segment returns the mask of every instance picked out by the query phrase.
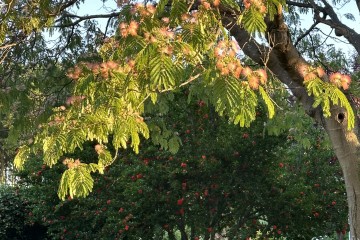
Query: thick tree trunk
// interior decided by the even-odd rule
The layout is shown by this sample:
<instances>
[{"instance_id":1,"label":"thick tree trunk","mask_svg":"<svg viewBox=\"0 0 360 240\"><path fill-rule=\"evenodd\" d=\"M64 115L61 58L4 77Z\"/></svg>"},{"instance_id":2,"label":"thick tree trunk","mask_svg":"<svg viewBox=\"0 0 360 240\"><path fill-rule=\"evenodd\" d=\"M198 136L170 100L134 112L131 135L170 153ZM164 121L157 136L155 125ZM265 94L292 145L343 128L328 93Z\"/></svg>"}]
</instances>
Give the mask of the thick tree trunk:
<instances>
[{"instance_id":1,"label":"thick tree trunk","mask_svg":"<svg viewBox=\"0 0 360 240\"><path fill-rule=\"evenodd\" d=\"M304 70L310 66L299 53L292 43L287 26L280 15L273 21L268 23L268 30L267 34L270 47L259 44L240 26L236 25L236 19L228 12L224 11L223 23L238 42L244 53L258 63L265 66L281 81L291 89L292 93L302 105L307 114L323 125L329 136L342 169L345 182L349 209L349 221L352 240L360 240L360 157L358 131L357 127L349 132L347 129L347 114L345 110L337 106L332 106L331 112L332 116L324 119L321 107L314 109L312 106L314 101L312 97L308 95L304 86Z\"/></svg>"},{"instance_id":2,"label":"thick tree trunk","mask_svg":"<svg viewBox=\"0 0 360 240\"><path fill-rule=\"evenodd\" d=\"M332 116L325 120L325 127L333 145L337 157L340 163L342 169L346 187L347 196L349 211L349 219L351 239L360 239L360 169L359 146L358 138L354 132L356 131L347 131L346 121L343 121L343 115L347 113L341 108L337 107L333 107Z\"/></svg>"}]
</instances>

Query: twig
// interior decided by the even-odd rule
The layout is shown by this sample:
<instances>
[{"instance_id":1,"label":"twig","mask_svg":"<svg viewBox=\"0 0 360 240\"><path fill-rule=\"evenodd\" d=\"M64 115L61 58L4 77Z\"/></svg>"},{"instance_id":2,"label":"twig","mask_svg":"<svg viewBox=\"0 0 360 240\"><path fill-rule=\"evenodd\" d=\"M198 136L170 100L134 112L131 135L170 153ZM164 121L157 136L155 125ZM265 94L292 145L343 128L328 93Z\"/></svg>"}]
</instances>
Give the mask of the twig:
<instances>
[{"instance_id":1,"label":"twig","mask_svg":"<svg viewBox=\"0 0 360 240\"><path fill-rule=\"evenodd\" d=\"M315 27L321 22L317 20L310 26L310 27L307 31L298 37L294 45L296 47L299 42L308 35L311 31L315 29Z\"/></svg>"},{"instance_id":2,"label":"twig","mask_svg":"<svg viewBox=\"0 0 360 240\"><path fill-rule=\"evenodd\" d=\"M10 43L12 44L3 45L5 46L0 46L0 51L2 49L6 49L14 46L18 44L16 43Z\"/></svg>"}]
</instances>

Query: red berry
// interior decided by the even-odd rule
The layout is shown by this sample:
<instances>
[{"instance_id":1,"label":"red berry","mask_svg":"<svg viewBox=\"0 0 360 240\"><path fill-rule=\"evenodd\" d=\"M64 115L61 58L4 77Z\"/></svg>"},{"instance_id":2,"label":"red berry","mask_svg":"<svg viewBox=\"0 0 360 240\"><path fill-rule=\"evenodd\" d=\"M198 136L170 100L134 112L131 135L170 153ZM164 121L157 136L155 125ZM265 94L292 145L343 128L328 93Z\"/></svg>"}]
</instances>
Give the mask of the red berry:
<instances>
[{"instance_id":1,"label":"red berry","mask_svg":"<svg viewBox=\"0 0 360 240\"><path fill-rule=\"evenodd\" d=\"M209 192L207 188L204 192L204 196L208 196L209 194Z\"/></svg>"},{"instance_id":2,"label":"red berry","mask_svg":"<svg viewBox=\"0 0 360 240\"><path fill-rule=\"evenodd\" d=\"M279 163L279 167L282 168L284 167L284 164L283 163Z\"/></svg>"},{"instance_id":3,"label":"red berry","mask_svg":"<svg viewBox=\"0 0 360 240\"><path fill-rule=\"evenodd\" d=\"M201 107L205 106L205 102L201 100L198 102L199 107L200 106Z\"/></svg>"},{"instance_id":4,"label":"red berry","mask_svg":"<svg viewBox=\"0 0 360 240\"><path fill-rule=\"evenodd\" d=\"M108 205L111 204L111 200L107 200L107 202L106 202Z\"/></svg>"},{"instance_id":5,"label":"red berry","mask_svg":"<svg viewBox=\"0 0 360 240\"><path fill-rule=\"evenodd\" d=\"M183 204L184 198L179 199L177 201L177 205L181 206Z\"/></svg>"}]
</instances>

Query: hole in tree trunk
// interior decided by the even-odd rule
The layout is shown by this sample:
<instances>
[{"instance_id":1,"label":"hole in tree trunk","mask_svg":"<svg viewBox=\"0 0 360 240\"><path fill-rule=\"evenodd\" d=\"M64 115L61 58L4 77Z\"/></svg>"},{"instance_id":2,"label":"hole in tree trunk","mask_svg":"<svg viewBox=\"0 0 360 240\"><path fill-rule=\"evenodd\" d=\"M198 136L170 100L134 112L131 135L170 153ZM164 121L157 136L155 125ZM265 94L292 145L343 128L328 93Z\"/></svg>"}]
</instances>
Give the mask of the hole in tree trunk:
<instances>
[{"instance_id":1,"label":"hole in tree trunk","mask_svg":"<svg viewBox=\"0 0 360 240\"><path fill-rule=\"evenodd\" d=\"M338 113L337 118L338 122L341 123L343 122L345 118L345 114L343 113Z\"/></svg>"}]
</instances>

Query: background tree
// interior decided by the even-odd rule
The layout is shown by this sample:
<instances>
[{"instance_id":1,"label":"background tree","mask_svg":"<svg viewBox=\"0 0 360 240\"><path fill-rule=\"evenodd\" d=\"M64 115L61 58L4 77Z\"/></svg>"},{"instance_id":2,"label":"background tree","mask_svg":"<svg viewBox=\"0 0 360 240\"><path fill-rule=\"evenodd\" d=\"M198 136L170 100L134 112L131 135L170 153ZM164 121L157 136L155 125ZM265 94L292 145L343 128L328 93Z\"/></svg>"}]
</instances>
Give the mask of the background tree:
<instances>
[{"instance_id":1,"label":"background tree","mask_svg":"<svg viewBox=\"0 0 360 240\"><path fill-rule=\"evenodd\" d=\"M309 129L306 133L312 136L309 145L306 149L294 139L296 134L263 138L263 121L267 119L263 109L258 108L258 116L251 129L241 129L218 117L203 100L186 104L186 95L176 94L173 101L173 106L165 117L157 117L157 122L162 118L167 128L177 132L184 143L175 155L156 146L149 141L143 141L139 154L135 155L132 151L121 151L120 159L107 168L103 176L96 173L94 191L87 198L60 200L56 197L56 186L65 168L65 165L57 165L51 169L45 166L38 157L28 161L25 172L20 173L22 186L19 194L29 202L26 214L28 223L41 223L48 228L48 236L54 239L91 239L95 238L108 239L215 239L215 235L221 235L230 239L263 238L310 239L315 236L334 236L337 232L343 236L347 230L347 217L345 191L340 168L332 152L327 149L327 145L317 140L325 136L307 119L305 124ZM94 150L95 143L88 143L82 152L78 151L72 158L86 159L86 163L93 163L97 161L97 154Z\"/></svg>"},{"instance_id":2,"label":"background tree","mask_svg":"<svg viewBox=\"0 0 360 240\"><path fill-rule=\"evenodd\" d=\"M67 8L82 1L50 1L43 5L19 1L10 1L3 5L1 50L5 50L3 63L13 64L18 59L11 57L13 43L19 44L41 34L41 30L47 27L61 27L65 34L79 29L77 24L92 18L118 16L118 27L116 33L105 40L100 49L93 48L94 55L82 62L80 56L70 59L77 64L67 77L77 82L68 91L73 95L66 101L68 106L61 105L61 98L44 105L48 97L36 98L32 93L40 91L44 97L47 90L31 84L27 75L34 72L27 71L25 75L4 75L2 99L5 125L11 130L10 139L14 142L20 137L31 145L21 147L15 160L16 166L21 167L29 153L43 151L45 163L52 166L65 154L80 148L85 141L96 140L99 163L88 164L70 159L66 162L69 168L65 171L60 184L59 195L63 198L68 195L86 196L92 188L93 182L90 173L96 171L103 172L105 166L111 164L113 159L105 147L111 134L114 148L132 147L136 153L140 142L139 133L147 138L151 134L154 141L174 152L178 149L179 140L176 134L164 134L156 123L151 124L142 118L148 114L150 101L164 107L171 98L165 93L190 85L190 95L196 95L213 105L220 115L225 115L233 122L247 127L255 119L258 97L264 99L270 119L274 113L274 105L270 97L276 100L275 81L280 80L307 112L328 132L343 171L348 197L350 225L354 240L360 238L359 199L360 187L357 119L351 105L356 99L357 84L354 80L351 95L349 90L351 69L347 69L345 64L338 69L333 69L326 61L328 56L316 54L313 36L316 24L324 24L333 28L338 37L343 37L354 47L357 57L359 50L359 34L341 22L334 8L348 1L335 1L330 3L325 0L300 2L275 0L259 1L246 0L238 2L230 0L189 3L182 1L168 1L164 0L154 5L133 4L127 1L119 1L120 12L105 15L79 16L68 13ZM41 121L49 115L40 114L26 106L54 106L51 117L36 130L26 131L25 126L36 121L24 124L17 119L32 119ZM298 9L313 16L315 23L308 31L297 31L295 23L299 22ZM257 64L253 69L244 67L238 56L241 51ZM96 45L97 35L87 38L80 35L68 39L67 43L77 39L93 39ZM310 53L303 48L307 43L312 46ZM253 37L259 32L264 43ZM31 62L24 61L20 67L31 66ZM284 15L283 7L288 7L288 14ZM75 46L82 46L80 41L74 41ZM317 34L315 40L319 40L322 36ZM347 18L353 18L352 14L346 14ZM66 65L58 65L65 71ZM61 51L66 58L67 51ZM23 88L26 94L19 94ZM23 21L30 16L31 21ZM0 71L6 73L7 68ZM262 65L265 69L258 69Z\"/></svg>"}]
</instances>

